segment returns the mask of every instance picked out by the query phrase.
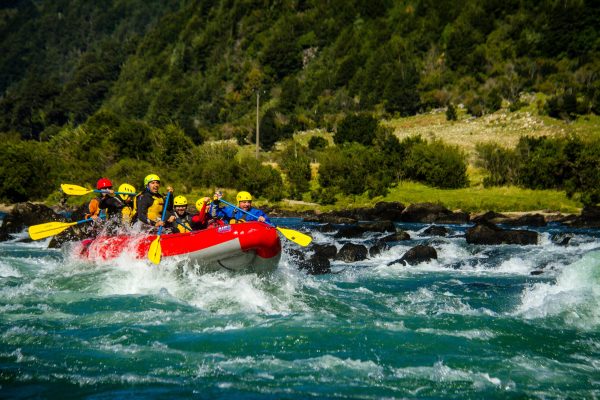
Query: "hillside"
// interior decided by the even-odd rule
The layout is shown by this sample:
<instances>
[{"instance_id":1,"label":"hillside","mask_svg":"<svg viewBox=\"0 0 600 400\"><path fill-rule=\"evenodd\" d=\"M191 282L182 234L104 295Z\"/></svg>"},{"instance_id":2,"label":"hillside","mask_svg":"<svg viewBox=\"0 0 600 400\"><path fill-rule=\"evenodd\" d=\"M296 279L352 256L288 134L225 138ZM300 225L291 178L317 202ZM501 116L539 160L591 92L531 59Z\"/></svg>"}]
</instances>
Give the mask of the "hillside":
<instances>
[{"instance_id":1,"label":"hillside","mask_svg":"<svg viewBox=\"0 0 600 400\"><path fill-rule=\"evenodd\" d=\"M6 144L0 148L0 199L6 201L41 200L64 181L92 185L100 175L138 184L150 170L188 191L213 186L249 189L266 198L336 202L336 196L368 194L371 198L394 188L399 182L411 180L442 188L460 187L483 180L471 175L477 143L494 141L502 147L487 146L483 158L488 184L569 191L569 195L598 186L598 174L589 177L600 156L594 153L600 103L600 3L591 1L508 1L354 0L257 2L252 0L183 0L176 2L125 0L61 0L49 2L14 0L0 4L0 136ZM260 158L253 159L257 102L260 119ZM311 180L310 160L326 166ZM456 121L446 122L445 110L457 109ZM302 137L298 132L316 132L330 141L320 142L310 134ZM561 154L556 166L547 154ZM573 139L563 133L585 133ZM456 143L468 158L452 147ZM497 166L515 166L508 172Z\"/></svg>"},{"instance_id":2,"label":"hillside","mask_svg":"<svg viewBox=\"0 0 600 400\"><path fill-rule=\"evenodd\" d=\"M65 0L36 3L24 0L3 3L0 13L0 132L16 131L24 138L47 138L66 124L79 124L103 107L159 127L176 122L196 144L209 137L235 137L242 141L251 139L257 90L262 91L262 115L273 109L278 115L273 131L265 136L264 147L296 130L322 126L335 127L341 113L369 110L404 116L462 102L470 114L478 116L498 110L503 100L519 107L521 92L543 92L550 100L539 106L552 116L566 118L599 111L600 87L598 83L600 6L594 1L433 1L284 1L271 4L244 0L160 2L110 1L99 3L82 0Z\"/></svg>"}]
</instances>

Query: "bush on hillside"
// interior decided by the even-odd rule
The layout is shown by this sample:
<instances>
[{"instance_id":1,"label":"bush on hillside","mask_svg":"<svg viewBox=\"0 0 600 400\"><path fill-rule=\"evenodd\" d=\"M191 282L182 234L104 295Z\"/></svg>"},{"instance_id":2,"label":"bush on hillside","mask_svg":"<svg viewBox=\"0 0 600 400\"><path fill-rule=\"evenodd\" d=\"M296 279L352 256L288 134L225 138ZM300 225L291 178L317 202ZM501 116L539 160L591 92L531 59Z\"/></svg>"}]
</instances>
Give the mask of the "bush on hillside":
<instances>
[{"instance_id":1,"label":"bush on hillside","mask_svg":"<svg viewBox=\"0 0 600 400\"><path fill-rule=\"evenodd\" d=\"M328 143L327 139L324 138L320 136L312 136L309 140L308 144L308 148L311 150L323 149L327 147L329 143Z\"/></svg>"},{"instance_id":2,"label":"bush on hillside","mask_svg":"<svg viewBox=\"0 0 600 400\"><path fill-rule=\"evenodd\" d=\"M520 159L514 149L507 149L495 143L482 143L476 145L477 160L476 163L477 166L485 169L489 175L484 178L483 183L485 187L494 186L500 186L510 184L517 184Z\"/></svg>"},{"instance_id":3,"label":"bush on hillside","mask_svg":"<svg viewBox=\"0 0 600 400\"><path fill-rule=\"evenodd\" d=\"M387 195L387 188L391 184L391 180L384 170L381 153L372 148L355 143L351 143L337 148L329 148L320 155L319 182L321 187L348 194L358 195L367 192L372 197ZM381 184L375 182L382 182Z\"/></svg>"},{"instance_id":4,"label":"bush on hillside","mask_svg":"<svg viewBox=\"0 0 600 400\"><path fill-rule=\"evenodd\" d=\"M252 157L246 157L240 161L238 165L239 171L239 177L235 185L239 190L244 190L249 191L254 197L264 197L272 201L278 201L282 199L283 195L283 184L280 172L269 165L264 165L258 160Z\"/></svg>"},{"instance_id":5,"label":"bush on hillside","mask_svg":"<svg viewBox=\"0 0 600 400\"><path fill-rule=\"evenodd\" d=\"M364 145L371 145L376 134L378 125L378 120L369 114L350 114L343 119L337 129L337 131L334 136L334 141L336 144L340 144L348 142L355 142Z\"/></svg>"},{"instance_id":6,"label":"bush on hillside","mask_svg":"<svg viewBox=\"0 0 600 400\"><path fill-rule=\"evenodd\" d=\"M304 147L294 142L286 147L279 156L279 165L287 177L287 187L290 198L298 200L302 200L302 194L309 191L309 187L311 175L310 159L308 155L308 150Z\"/></svg>"},{"instance_id":7,"label":"bush on hillside","mask_svg":"<svg viewBox=\"0 0 600 400\"><path fill-rule=\"evenodd\" d=\"M51 164L55 161L48 152L46 144L35 142L24 142L10 141L0 146L0 196L0 200L14 203L34 199L42 199L46 197L53 191L57 190L59 186L55 186L51 176Z\"/></svg>"},{"instance_id":8,"label":"bush on hillside","mask_svg":"<svg viewBox=\"0 0 600 400\"><path fill-rule=\"evenodd\" d=\"M182 178L185 185L191 187L235 187L239 174L238 164L235 159L238 149L235 145L229 144L206 143L193 149L189 164L188 162L183 164Z\"/></svg>"},{"instance_id":9,"label":"bush on hillside","mask_svg":"<svg viewBox=\"0 0 600 400\"><path fill-rule=\"evenodd\" d=\"M541 189L562 188L568 173L567 166L567 159L564 150L567 141L560 139L550 139L546 137L537 138L527 136L521 137L517 145L516 150L518 157L521 162L519 168L519 183L525 187L535 189Z\"/></svg>"},{"instance_id":10,"label":"bush on hillside","mask_svg":"<svg viewBox=\"0 0 600 400\"><path fill-rule=\"evenodd\" d=\"M468 181L466 173L467 166L464 154L460 151L458 147L445 144L440 141L434 141L430 143L418 143L412 146L403 164L408 178L414 180L436 187L443 188L461 188L467 186Z\"/></svg>"}]
</instances>

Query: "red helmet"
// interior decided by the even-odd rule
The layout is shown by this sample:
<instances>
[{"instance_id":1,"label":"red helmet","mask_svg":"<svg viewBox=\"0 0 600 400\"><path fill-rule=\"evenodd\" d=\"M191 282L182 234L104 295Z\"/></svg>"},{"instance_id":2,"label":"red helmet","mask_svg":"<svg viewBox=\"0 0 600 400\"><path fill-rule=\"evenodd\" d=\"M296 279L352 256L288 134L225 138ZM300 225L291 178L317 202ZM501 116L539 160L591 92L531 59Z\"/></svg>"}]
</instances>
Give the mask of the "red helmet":
<instances>
[{"instance_id":1,"label":"red helmet","mask_svg":"<svg viewBox=\"0 0 600 400\"><path fill-rule=\"evenodd\" d=\"M111 181L107 178L102 178L98 180L97 185L97 189L100 190L112 187L113 186Z\"/></svg>"}]
</instances>

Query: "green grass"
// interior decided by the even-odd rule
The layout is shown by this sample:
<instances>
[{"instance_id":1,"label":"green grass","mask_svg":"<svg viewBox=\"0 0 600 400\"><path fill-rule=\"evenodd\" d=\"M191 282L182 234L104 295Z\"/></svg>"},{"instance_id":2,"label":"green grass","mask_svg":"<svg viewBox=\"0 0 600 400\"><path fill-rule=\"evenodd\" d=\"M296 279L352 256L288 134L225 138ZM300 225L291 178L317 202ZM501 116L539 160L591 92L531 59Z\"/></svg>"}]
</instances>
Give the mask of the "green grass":
<instances>
[{"instance_id":1,"label":"green grass","mask_svg":"<svg viewBox=\"0 0 600 400\"><path fill-rule=\"evenodd\" d=\"M581 204L573 199L568 199L564 192L553 190L532 190L515 187L504 187L484 188L480 186L458 189L438 189L414 182L403 182L396 187L392 188L388 196L381 196L371 199L364 195L339 198L336 204L327 206L293 205L282 202L275 204L282 208L300 211L307 210L317 210L321 212L325 212L337 209L365 207L369 207L380 201L397 201L406 205L425 202L439 203L452 210L461 210L467 212L480 212L492 210L497 212L538 211L546 212L579 213L581 209Z\"/></svg>"}]
</instances>

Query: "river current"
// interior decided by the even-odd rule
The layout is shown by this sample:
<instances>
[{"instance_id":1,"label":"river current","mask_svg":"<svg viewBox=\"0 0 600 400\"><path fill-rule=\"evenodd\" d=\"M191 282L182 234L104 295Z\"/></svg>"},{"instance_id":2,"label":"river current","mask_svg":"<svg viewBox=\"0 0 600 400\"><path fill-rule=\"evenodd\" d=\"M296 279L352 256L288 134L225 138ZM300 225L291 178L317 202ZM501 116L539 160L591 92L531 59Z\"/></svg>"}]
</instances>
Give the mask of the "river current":
<instances>
[{"instance_id":1,"label":"river current","mask_svg":"<svg viewBox=\"0 0 600 400\"><path fill-rule=\"evenodd\" d=\"M277 271L263 275L222 272L198 274L190 267L162 262L159 267L124 256L114 262L92 263L73 259L67 250L46 250L47 242L23 243L17 239L0 244L0 398L87 398L91 399L176 398L348 398L357 399L412 398L497 399L514 398L551 399L600 397L600 230L572 230L559 225L533 229L541 233L538 246L482 246L466 244L463 226L446 226L452 231L448 237L421 236L426 224L397 224L411 235L412 240L395 243L380 255L357 263L332 262L332 274L308 276L285 251L298 246L282 238L284 253ZM316 243L334 244L339 248L347 241L369 245L377 236L373 233L359 240L334 240L331 233L322 233L298 219L274 219L277 225L298 229L308 228ZM439 259L414 266L389 264L417 244L430 244L436 249ZM566 247L556 244L551 238L557 233L573 236Z\"/></svg>"}]
</instances>

